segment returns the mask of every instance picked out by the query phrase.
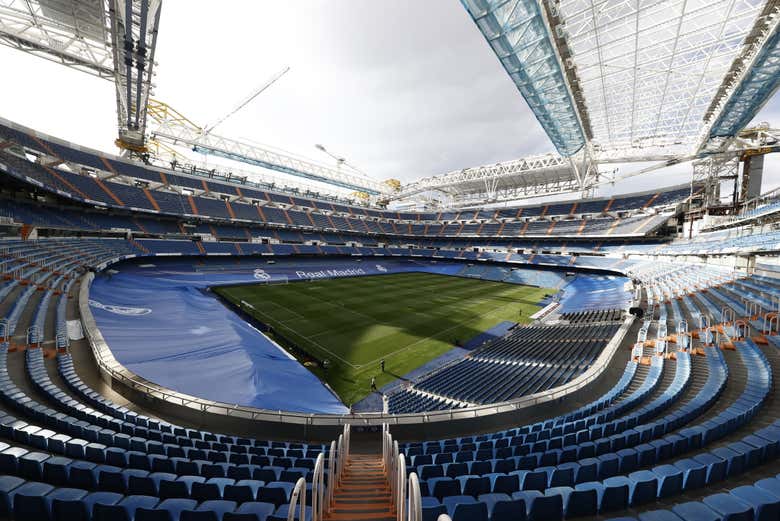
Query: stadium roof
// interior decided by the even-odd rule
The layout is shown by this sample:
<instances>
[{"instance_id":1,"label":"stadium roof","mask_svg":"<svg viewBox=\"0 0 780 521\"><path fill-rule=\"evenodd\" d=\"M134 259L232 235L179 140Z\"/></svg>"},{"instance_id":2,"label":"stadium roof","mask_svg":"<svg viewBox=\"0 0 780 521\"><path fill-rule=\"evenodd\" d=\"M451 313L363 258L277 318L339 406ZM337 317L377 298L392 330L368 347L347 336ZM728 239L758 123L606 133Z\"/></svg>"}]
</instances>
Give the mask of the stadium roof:
<instances>
[{"instance_id":1,"label":"stadium roof","mask_svg":"<svg viewBox=\"0 0 780 521\"><path fill-rule=\"evenodd\" d=\"M382 183L325 167L314 168L295 159L222 137L214 147L203 144L204 136L186 142L186 147L298 177L301 185L315 180L339 194L348 189L371 195L399 199L426 191L440 191L460 203L472 203L475 199L498 200L589 189L599 183L599 163L658 160L672 163L723 151L780 86L780 0L560 0L553 2L534 0L461 0L560 154L533 157L472 168L421 179L392 194ZM152 84L155 50L162 0L0 0L0 43L115 81L120 146L138 154L146 151L148 101Z\"/></svg>"},{"instance_id":2,"label":"stadium roof","mask_svg":"<svg viewBox=\"0 0 780 521\"><path fill-rule=\"evenodd\" d=\"M601 162L683 157L697 154L709 137L712 124L719 122L724 110L738 103L741 107L740 123L750 119L780 85L780 76L763 75L763 85L740 99L740 84L768 65L756 57L777 47L778 0L659 0L655 1L603 0L561 0L555 3L532 0L463 0L464 5L562 155L570 156L587 146L594 159ZM720 126L733 136L742 128Z\"/></svg>"}]
</instances>

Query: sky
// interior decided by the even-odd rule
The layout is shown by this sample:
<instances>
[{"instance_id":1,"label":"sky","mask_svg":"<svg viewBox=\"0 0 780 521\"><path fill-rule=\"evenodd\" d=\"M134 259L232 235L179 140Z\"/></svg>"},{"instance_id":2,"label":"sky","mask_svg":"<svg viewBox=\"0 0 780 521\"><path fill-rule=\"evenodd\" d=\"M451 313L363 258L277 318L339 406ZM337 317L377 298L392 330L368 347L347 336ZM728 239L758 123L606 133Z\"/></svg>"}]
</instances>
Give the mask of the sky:
<instances>
[{"instance_id":1,"label":"sky","mask_svg":"<svg viewBox=\"0 0 780 521\"><path fill-rule=\"evenodd\" d=\"M328 163L330 159L313 146L319 143L376 179L396 178L405 182L468 167L554 151L551 143L462 5L456 0L338 0L288 0L281 2L234 0L218 4L202 0L164 0L157 49L153 97L166 102L202 126L229 112L239 101L285 65L291 71L218 129L220 134L266 144ZM0 46L0 67L18 72L0 82L0 115L25 126L87 146L116 154L116 101L112 83ZM605 193L635 191L690 181L690 166L683 165L606 187ZM780 125L780 96L776 95L755 119ZM780 178L765 171L765 189L779 185ZM777 171L780 161L772 158L769 170Z\"/></svg>"}]
</instances>

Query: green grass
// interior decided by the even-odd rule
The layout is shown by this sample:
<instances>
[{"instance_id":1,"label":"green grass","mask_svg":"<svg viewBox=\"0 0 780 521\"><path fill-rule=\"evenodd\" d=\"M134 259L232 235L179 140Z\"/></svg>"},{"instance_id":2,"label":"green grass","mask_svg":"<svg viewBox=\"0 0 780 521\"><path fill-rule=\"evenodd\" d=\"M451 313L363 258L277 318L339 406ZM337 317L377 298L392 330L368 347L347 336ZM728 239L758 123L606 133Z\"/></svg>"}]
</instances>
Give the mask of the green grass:
<instances>
[{"instance_id":1,"label":"green grass","mask_svg":"<svg viewBox=\"0 0 780 521\"><path fill-rule=\"evenodd\" d=\"M239 307L242 300L252 306L241 308L268 325L316 359L330 361L328 371L312 366L313 372L330 385L346 404L354 403L369 394L370 378L375 375L378 388L450 350L457 340L464 342L504 320L527 322L529 316L539 309L538 303L550 289L423 273L406 273L270 285L254 284L212 288L220 295ZM384 357L386 364L385 374L379 371L379 362Z\"/></svg>"}]
</instances>

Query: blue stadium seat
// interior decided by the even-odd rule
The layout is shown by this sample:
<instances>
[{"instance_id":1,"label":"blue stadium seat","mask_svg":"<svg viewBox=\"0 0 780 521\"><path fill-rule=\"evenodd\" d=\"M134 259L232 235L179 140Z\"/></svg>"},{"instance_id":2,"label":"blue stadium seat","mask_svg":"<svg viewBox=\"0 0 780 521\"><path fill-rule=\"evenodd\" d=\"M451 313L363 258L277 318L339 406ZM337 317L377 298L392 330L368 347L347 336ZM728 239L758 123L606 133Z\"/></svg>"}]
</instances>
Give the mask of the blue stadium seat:
<instances>
[{"instance_id":1,"label":"blue stadium seat","mask_svg":"<svg viewBox=\"0 0 780 521\"><path fill-rule=\"evenodd\" d=\"M752 486L741 486L734 489L730 490L730 494L736 497L740 500L750 505L753 509L753 519L756 521L767 521L780 519L780 497L770 493L758 487Z\"/></svg>"}]
</instances>

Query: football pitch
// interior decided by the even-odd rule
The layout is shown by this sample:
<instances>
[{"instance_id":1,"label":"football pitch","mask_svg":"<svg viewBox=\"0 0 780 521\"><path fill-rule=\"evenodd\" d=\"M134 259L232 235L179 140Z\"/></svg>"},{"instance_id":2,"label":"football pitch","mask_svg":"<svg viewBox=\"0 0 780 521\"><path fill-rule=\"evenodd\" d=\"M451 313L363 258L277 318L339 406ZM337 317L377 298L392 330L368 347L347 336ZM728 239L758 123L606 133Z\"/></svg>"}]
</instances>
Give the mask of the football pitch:
<instances>
[{"instance_id":1,"label":"football pitch","mask_svg":"<svg viewBox=\"0 0 780 521\"><path fill-rule=\"evenodd\" d=\"M275 331L270 335L287 348L291 344L319 360L328 360L327 369L307 364L313 372L326 381L346 404L353 404L369 394L371 376L376 377L376 385L380 387L448 351L458 342L463 343L503 321L526 322L539 308L538 301L555 290L490 281L424 273L397 274L330 279L284 284L252 284L212 288L220 295ZM385 373L380 372L380 362L385 359Z\"/></svg>"}]
</instances>

